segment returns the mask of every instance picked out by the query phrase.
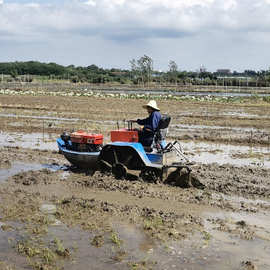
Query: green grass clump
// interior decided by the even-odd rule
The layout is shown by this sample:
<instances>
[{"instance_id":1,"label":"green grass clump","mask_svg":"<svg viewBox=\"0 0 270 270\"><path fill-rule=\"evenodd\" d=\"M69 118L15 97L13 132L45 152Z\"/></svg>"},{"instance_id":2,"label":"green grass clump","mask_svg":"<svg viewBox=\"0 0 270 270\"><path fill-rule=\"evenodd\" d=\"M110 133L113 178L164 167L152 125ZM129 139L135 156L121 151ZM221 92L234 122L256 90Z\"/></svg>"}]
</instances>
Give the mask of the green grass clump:
<instances>
[{"instance_id":1,"label":"green grass clump","mask_svg":"<svg viewBox=\"0 0 270 270\"><path fill-rule=\"evenodd\" d=\"M112 232L111 237L110 238L113 243L119 247L121 246L122 242L122 241L117 234L118 233Z\"/></svg>"}]
</instances>

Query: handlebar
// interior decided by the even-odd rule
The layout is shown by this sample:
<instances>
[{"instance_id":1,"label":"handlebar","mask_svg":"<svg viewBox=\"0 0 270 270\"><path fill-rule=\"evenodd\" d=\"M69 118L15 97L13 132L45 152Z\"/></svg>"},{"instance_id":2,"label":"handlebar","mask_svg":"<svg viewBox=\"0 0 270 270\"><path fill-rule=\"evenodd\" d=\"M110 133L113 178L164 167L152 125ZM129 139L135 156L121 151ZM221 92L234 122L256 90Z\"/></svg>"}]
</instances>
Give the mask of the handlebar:
<instances>
[{"instance_id":1,"label":"handlebar","mask_svg":"<svg viewBox=\"0 0 270 270\"><path fill-rule=\"evenodd\" d=\"M138 121L136 120L126 120L128 124L128 130L132 130L133 128L133 123L136 123Z\"/></svg>"},{"instance_id":2,"label":"handlebar","mask_svg":"<svg viewBox=\"0 0 270 270\"><path fill-rule=\"evenodd\" d=\"M128 126L128 130L132 130L132 126L134 122L133 120L127 120Z\"/></svg>"},{"instance_id":3,"label":"handlebar","mask_svg":"<svg viewBox=\"0 0 270 270\"><path fill-rule=\"evenodd\" d=\"M128 125L128 130L132 130L133 128L133 123L136 123L138 121L136 120L125 120L124 118L123 122L124 126L125 129L125 124L127 121ZM119 123L117 120L117 128L119 131Z\"/></svg>"}]
</instances>

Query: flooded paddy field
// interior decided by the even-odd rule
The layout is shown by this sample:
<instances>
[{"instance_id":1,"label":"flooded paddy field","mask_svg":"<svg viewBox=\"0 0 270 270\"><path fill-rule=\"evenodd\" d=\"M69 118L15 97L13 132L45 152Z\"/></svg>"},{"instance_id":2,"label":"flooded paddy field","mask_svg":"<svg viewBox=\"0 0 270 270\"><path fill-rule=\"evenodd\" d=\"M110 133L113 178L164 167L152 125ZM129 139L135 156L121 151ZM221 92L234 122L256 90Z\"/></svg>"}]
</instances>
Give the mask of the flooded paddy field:
<instances>
[{"instance_id":1,"label":"flooded paddy field","mask_svg":"<svg viewBox=\"0 0 270 270\"><path fill-rule=\"evenodd\" d=\"M135 119L145 117L145 112L141 107L147 101L139 99L124 99L104 97L78 97L18 96L0 95L0 149L1 153L0 168L0 269L125 269L129 270L150 269L185 269L190 270L213 269L230 270L270 269L270 143L270 108L268 103L247 102L238 104L209 102L165 100L160 100L158 104L162 112L170 114L172 118L168 140L179 139L188 158L196 163L192 171L204 185L204 189L196 188L183 189L179 187L162 183L147 183L140 180L116 180L110 175L104 175L97 171L92 177L81 171L75 170L58 152L55 140L64 131L83 129L104 134L106 143L109 139L109 131L119 125L124 126L124 119Z\"/></svg>"}]
</instances>

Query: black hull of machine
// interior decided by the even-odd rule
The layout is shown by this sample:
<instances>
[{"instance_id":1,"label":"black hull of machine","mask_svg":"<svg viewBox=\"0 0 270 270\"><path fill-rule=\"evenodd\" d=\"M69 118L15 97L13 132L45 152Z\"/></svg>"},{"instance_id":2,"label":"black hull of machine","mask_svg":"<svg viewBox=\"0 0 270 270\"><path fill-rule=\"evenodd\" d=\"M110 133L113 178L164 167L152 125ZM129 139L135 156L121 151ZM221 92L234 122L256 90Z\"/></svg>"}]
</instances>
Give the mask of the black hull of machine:
<instances>
[{"instance_id":1,"label":"black hull of machine","mask_svg":"<svg viewBox=\"0 0 270 270\"><path fill-rule=\"evenodd\" d=\"M65 142L61 139L60 138L57 140L59 151L59 152L63 154L65 157L70 163L78 168L88 170L96 170L98 166L98 161L100 153L101 152L80 152L67 149Z\"/></svg>"}]
</instances>

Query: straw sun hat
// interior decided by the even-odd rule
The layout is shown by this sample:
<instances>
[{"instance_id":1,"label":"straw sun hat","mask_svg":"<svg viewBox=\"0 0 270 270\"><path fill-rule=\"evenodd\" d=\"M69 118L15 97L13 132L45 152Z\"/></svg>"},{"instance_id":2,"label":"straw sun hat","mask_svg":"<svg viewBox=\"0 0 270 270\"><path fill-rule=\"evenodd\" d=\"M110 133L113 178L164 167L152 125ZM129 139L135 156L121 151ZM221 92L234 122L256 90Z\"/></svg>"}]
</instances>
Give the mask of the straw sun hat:
<instances>
[{"instance_id":1,"label":"straw sun hat","mask_svg":"<svg viewBox=\"0 0 270 270\"><path fill-rule=\"evenodd\" d=\"M160 111L160 110L157 106L157 104L155 100L151 100L147 103L149 104L143 105L143 108L147 109L145 108L150 107L154 109L155 110Z\"/></svg>"}]
</instances>

